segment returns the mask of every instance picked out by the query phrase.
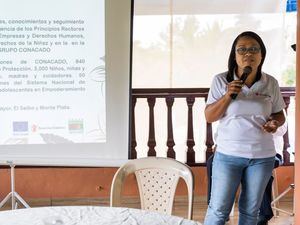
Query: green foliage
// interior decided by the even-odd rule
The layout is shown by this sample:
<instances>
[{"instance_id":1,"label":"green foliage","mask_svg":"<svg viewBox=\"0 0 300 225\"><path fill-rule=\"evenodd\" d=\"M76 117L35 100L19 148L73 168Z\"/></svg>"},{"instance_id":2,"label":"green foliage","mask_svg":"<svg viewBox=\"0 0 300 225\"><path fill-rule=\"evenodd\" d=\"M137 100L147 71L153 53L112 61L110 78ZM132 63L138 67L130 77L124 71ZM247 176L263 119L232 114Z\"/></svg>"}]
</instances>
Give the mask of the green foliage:
<instances>
[{"instance_id":1,"label":"green foliage","mask_svg":"<svg viewBox=\"0 0 300 225\"><path fill-rule=\"evenodd\" d=\"M282 78L283 76L283 85L286 86L295 86L296 82L296 71L295 66L289 66L283 73Z\"/></svg>"}]
</instances>

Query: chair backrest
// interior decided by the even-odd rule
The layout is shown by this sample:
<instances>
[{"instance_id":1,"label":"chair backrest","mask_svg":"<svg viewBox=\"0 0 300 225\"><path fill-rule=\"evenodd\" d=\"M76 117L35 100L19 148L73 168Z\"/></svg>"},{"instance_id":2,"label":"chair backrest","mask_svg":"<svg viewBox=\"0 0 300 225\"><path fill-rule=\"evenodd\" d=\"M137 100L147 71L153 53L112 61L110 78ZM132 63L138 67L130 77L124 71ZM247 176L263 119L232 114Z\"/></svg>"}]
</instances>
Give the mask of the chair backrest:
<instances>
[{"instance_id":1,"label":"chair backrest","mask_svg":"<svg viewBox=\"0 0 300 225\"><path fill-rule=\"evenodd\" d=\"M180 177L186 182L188 193L188 219L192 219L193 200L194 180L193 174L190 168L186 165L180 162L170 158L149 157L131 160L121 167L118 170L114 176L111 187L110 202L110 206L121 206L121 197L122 185L127 175L134 173L136 177L141 201L141 208L145 210L158 211L158 212L171 215L175 193L175 191Z\"/></svg>"}]
</instances>

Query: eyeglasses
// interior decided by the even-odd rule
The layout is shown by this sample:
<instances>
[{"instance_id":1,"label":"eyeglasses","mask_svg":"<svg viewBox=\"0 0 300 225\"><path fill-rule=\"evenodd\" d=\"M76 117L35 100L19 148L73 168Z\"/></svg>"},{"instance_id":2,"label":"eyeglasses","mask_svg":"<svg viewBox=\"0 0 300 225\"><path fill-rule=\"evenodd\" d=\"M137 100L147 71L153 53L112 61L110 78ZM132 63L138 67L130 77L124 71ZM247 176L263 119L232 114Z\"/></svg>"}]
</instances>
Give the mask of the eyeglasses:
<instances>
[{"instance_id":1,"label":"eyeglasses","mask_svg":"<svg viewBox=\"0 0 300 225\"><path fill-rule=\"evenodd\" d=\"M245 47L241 47L236 49L236 52L240 55L244 55L249 52L251 54L256 54L260 52L260 48L255 46L247 48Z\"/></svg>"}]
</instances>

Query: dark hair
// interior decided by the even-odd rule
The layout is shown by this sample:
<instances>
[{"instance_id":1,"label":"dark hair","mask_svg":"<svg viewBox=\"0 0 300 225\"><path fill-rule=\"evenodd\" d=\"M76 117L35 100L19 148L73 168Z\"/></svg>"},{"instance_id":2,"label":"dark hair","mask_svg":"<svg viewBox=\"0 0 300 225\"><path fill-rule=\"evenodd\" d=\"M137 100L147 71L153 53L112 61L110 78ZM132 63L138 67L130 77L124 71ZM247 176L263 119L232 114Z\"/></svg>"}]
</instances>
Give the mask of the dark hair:
<instances>
[{"instance_id":1,"label":"dark hair","mask_svg":"<svg viewBox=\"0 0 300 225\"><path fill-rule=\"evenodd\" d=\"M261 70L263 63L265 59L266 53L266 49L264 44L262 40L259 35L254 32L250 31L245 31L237 36L232 45L231 51L229 56L228 65L228 72L226 78L228 82L230 82L234 80L234 71L237 66L236 59L235 61L236 51L236 45L239 39L243 37L248 37L252 38L258 42L260 46L261 52L262 57L261 62L258 67L257 70L256 78L255 82L261 79Z\"/></svg>"},{"instance_id":2,"label":"dark hair","mask_svg":"<svg viewBox=\"0 0 300 225\"><path fill-rule=\"evenodd\" d=\"M296 44L292 44L291 46L294 51L296 51Z\"/></svg>"}]
</instances>

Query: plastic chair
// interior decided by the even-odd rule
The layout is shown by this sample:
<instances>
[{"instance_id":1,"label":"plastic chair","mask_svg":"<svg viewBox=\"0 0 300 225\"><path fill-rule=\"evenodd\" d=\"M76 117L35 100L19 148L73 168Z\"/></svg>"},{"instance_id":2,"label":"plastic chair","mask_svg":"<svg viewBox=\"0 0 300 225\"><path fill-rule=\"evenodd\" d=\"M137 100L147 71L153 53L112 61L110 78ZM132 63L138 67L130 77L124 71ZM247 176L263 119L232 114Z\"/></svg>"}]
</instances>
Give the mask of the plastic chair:
<instances>
[{"instance_id":1,"label":"plastic chair","mask_svg":"<svg viewBox=\"0 0 300 225\"><path fill-rule=\"evenodd\" d=\"M271 203L272 208L275 216L278 216L280 211L281 212L287 214L291 216L294 216L294 209L295 207L293 205L293 210L292 212L284 210L279 207L279 203L280 199L284 197L290 191L295 189L295 185L293 183L288 186L281 194L278 194L278 190L277 175L276 170L273 170L273 176L274 178L272 194L273 194L273 200ZM293 199L293 204L295 204L295 202Z\"/></svg>"},{"instance_id":2,"label":"plastic chair","mask_svg":"<svg viewBox=\"0 0 300 225\"><path fill-rule=\"evenodd\" d=\"M121 167L118 170L114 176L111 187L110 202L110 206L112 207L121 205L121 192L124 180L130 174L134 173L136 177L141 201L141 208L145 210L156 211L162 213L171 215L175 193L179 178L183 179L187 185L188 195L188 219L192 219L193 201L194 180L192 171L188 166L180 162L170 158L150 157L131 160Z\"/></svg>"}]
</instances>

